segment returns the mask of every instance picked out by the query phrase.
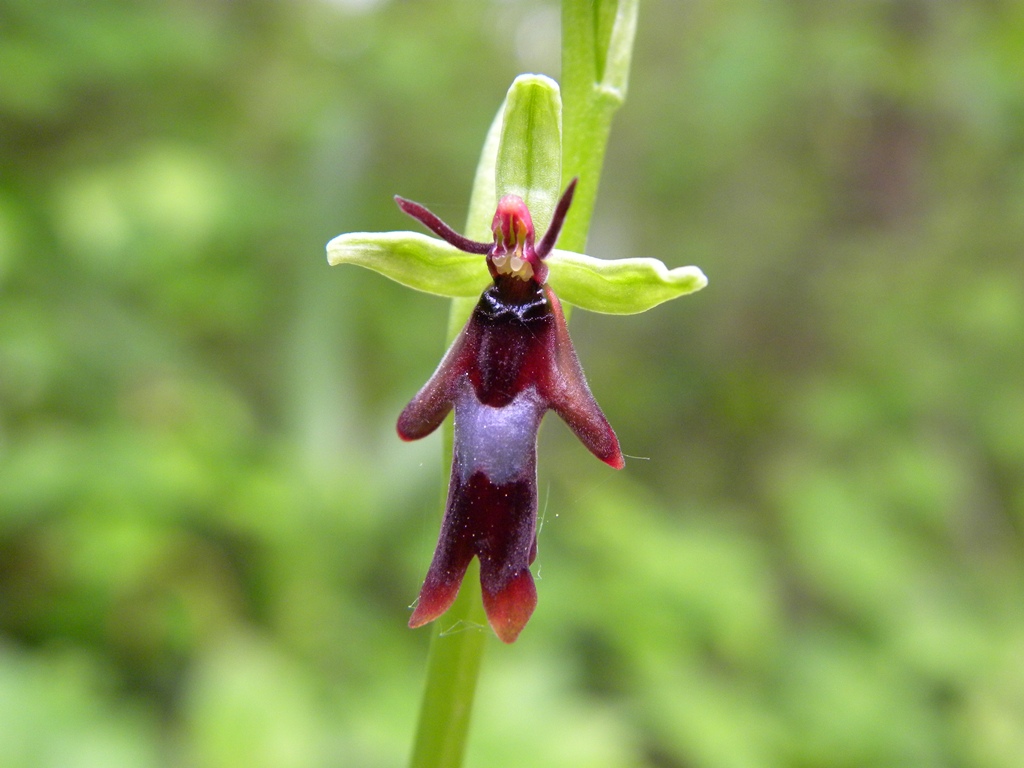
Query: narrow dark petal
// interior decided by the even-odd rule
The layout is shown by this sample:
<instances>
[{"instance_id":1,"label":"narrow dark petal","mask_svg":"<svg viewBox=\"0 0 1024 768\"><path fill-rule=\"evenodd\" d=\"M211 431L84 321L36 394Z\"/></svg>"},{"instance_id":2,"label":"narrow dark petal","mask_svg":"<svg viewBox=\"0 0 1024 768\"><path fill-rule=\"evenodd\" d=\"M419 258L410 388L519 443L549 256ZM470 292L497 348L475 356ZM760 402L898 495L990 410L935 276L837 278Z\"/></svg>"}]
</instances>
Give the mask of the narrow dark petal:
<instances>
[{"instance_id":1,"label":"narrow dark petal","mask_svg":"<svg viewBox=\"0 0 1024 768\"><path fill-rule=\"evenodd\" d=\"M554 329L552 336L552 370L542 389L542 395L549 401L549 407L561 417L586 447L597 457L614 468L621 469L625 463L615 434L591 392L573 346L558 299L549 287L545 287L545 292L551 305Z\"/></svg>"},{"instance_id":2,"label":"narrow dark petal","mask_svg":"<svg viewBox=\"0 0 1024 768\"><path fill-rule=\"evenodd\" d=\"M578 179L573 177L558 203L547 231L535 250L536 255L541 259L545 258L555 246L569 209L571 205Z\"/></svg>"},{"instance_id":3,"label":"narrow dark petal","mask_svg":"<svg viewBox=\"0 0 1024 768\"><path fill-rule=\"evenodd\" d=\"M400 414L397 424L397 431L402 440L409 441L419 439L432 433L443 421L453 406L455 394L468 373L469 367L475 354L476 339L467 325L449 349L432 376Z\"/></svg>"},{"instance_id":4,"label":"narrow dark petal","mask_svg":"<svg viewBox=\"0 0 1024 768\"><path fill-rule=\"evenodd\" d=\"M445 241L462 251L477 254L487 254L491 248L491 243L482 243L471 240L456 232L442 220L422 205L395 195L395 200L402 211L419 221Z\"/></svg>"}]
</instances>

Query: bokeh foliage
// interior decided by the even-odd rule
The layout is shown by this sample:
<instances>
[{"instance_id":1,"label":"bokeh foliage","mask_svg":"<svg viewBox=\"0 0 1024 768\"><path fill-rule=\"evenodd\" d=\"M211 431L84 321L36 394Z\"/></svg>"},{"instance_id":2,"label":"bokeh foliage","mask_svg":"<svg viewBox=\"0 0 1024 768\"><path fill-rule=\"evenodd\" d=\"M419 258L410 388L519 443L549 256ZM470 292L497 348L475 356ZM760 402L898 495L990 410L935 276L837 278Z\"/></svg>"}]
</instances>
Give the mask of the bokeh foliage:
<instances>
[{"instance_id":1,"label":"bokeh foliage","mask_svg":"<svg viewBox=\"0 0 1024 768\"><path fill-rule=\"evenodd\" d=\"M672 266L700 264L712 285L697 296L628 319L574 313L573 332L593 387L632 461L616 475L588 457L559 425L543 434L539 609L517 645L489 651L479 694L470 765L717 768L1018 767L1024 757L1024 6L1020 2L648 0L642 10L629 97L614 130L588 252L599 257L656 256ZM392 421L441 356L446 302L409 292L370 273L325 265L323 243L341 231L406 228L389 197L400 192L459 222L482 137L510 81L522 70L557 74L557 7L543 2L292 0L84 2L0 0L0 764L14 768L99 766L232 768L401 765L410 746L427 636L403 627L436 537L438 445L400 445Z\"/></svg>"}]
</instances>

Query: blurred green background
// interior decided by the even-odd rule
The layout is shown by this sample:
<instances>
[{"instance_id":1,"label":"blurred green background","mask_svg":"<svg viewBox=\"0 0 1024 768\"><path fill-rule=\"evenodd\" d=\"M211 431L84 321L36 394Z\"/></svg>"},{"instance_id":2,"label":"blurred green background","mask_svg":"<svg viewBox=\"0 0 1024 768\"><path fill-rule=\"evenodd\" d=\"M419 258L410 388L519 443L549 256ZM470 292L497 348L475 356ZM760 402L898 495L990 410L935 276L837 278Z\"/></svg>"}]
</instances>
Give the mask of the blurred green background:
<instances>
[{"instance_id":1,"label":"blurred green background","mask_svg":"<svg viewBox=\"0 0 1024 768\"><path fill-rule=\"evenodd\" d=\"M573 333L594 390L632 460L621 474L600 465L551 416L541 438L540 607L514 647L493 641L484 664L468 766L608 768L1020 768L1024 750L1024 2L935 0L645 0L628 99L614 130L588 252L598 257L658 256L671 266L699 264L712 281L704 292L633 318L574 314ZM405 763L418 709L429 632L404 628L435 542L443 460L437 438L406 445L394 435L394 418L440 360L447 305L355 268L327 268L323 244L341 231L411 228L390 200L398 192L461 222L482 137L513 76L525 70L558 75L558 5L530 0L144 0L0 0L0 764L5 768L387 768Z\"/></svg>"}]
</instances>

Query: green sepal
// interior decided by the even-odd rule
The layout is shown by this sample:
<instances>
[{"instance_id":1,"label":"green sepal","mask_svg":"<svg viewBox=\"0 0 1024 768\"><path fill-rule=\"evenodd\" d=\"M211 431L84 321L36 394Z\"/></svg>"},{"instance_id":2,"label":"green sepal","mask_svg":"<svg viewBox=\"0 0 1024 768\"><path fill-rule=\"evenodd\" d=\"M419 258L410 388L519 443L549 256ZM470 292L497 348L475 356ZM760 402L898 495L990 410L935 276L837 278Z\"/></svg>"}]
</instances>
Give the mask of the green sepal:
<instances>
[{"instance_id":1,"label":"green sepal","mask_svg":"<svg viewBox=\"0 0 1024 768\"><path fill-rule=\"evenodd\" d=\"M403 285L425 292L447 297L462 297L479 296L491 281L483 256L464 253L443 241L420 233L407 231L394 231L379 233L356 232L339 235L327 243L327 257L330 265L353 264L373 270Z\"/></svg>"},{"instance_id":2,"label":"green sepal","mask_svg":"<svg viewBox=\"0 0 1024 768\"><path fill-rule=\"evenodd\" d=\"M513 193L524 200L530 212L538 240L546 232L561 193L562 125L562 104L559 85L547 76L530 74L517 77L507 93L504 109L501 136L495 163L495 184L498 197Z\"/></svg>"},{"instance_id":3,"label":"green sepal","mask_svg":"<svg viewBox=\"0 0 1024 768\"><path fill-rule=\"evenodd\" d=\"M661 261L653 258L632 258L612 260L600 259L569 251L556 249L545 259L549 269L548 282L556 294L565 302L589 311L610 314L634 314L644 312L664 302L699 290L707 285L707 278L697 266L687 266L670 269Z\"/></svg>"},{"instance_id":4,"label":"green sepal","mask_svg":"<svg viewBox=\"0 0 1024 768\"><path fill-rule=\"evenodd\" d=\"M708 283L700 268L690 266L668 269L661 261L651 258L634 258L615 260L598 259L582 254L555 249L546 260L549 270L548 282L559 297L567 303L589 311L611 314L633 314L646 311L661 303L700 290ZM327 246L329 264L353 264L371 269L404 285L422 291L451 298L479 296L491 282L483 256L466 254L441 240L414 232L388 232L384 233L348 233L334 238Z\"/></svg>"}]
</instances>

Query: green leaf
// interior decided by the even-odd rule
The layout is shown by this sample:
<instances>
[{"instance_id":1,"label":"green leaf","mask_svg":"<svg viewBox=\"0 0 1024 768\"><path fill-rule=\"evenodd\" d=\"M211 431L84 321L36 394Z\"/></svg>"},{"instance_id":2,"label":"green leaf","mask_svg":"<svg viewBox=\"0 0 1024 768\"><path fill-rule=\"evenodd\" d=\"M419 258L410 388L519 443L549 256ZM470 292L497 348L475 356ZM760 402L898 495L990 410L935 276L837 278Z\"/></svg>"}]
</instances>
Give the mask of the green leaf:
<instances>
[{"instance_id":1,"label":"green leaf","mask_svg":"<svg viewBox=\"0 0 1024 768\"><path fill-rule=\"evenodd\" d=\"M538 239L548 228L561 191L562 125L562 103L558 84L550 78L540 75L521 75L514 81L507 94L500 142L495 169L496 195L516 194L525 201L530 212Z\"/></svg>"},{"instance_id":2,"label":"green leaf","mask_svg":"<svg viewBox=\"0 0 1024 768\"><path fill-rule=\"evenodd\" d=\"M591 311L612 314L632 314L646 311L661 303L699 290L708 283L700 268L689 266L669 270L661 261L650 258L606 260L557 249L548 256L549 282L556 293L567 303ZM371 269L408 287L446 297L477 297L490 283L484 257L464 253L441 240L414 232L387 232L383 233L348 233L334 238L327 246L329 264L353 264Z\"/></svg>"},{"instance_id":3,"label":"green leaf","mask_svg":"<svg viewBox=\"0 0 1024 768\"><path fill-rule=\"evenodd\" d=\"M646 311L664 302L699 290L707 285L707 278L698 267L690 266L668 269L663 262L652 258L634 258L614 260L597 259L583 254L555 249L546 260L549 270L548 282L559 297L568 303L590 311L611 314L633 314Z\"/></svg>"},{"instance_id":4,"label":"green leaf","mask_svg":"<svg viewBox=\"0 0 1024 768\"><path fill-rule=\"evenodd\" d=\"M491 281L483 256L464 253L441 240L415 232L398 231L380 233L347 233L334 238L327 244L327 257L330 265L353 264L373 270L403 285L425 292L448 297L478 297Z\"/></svg>"}]
</instances>

